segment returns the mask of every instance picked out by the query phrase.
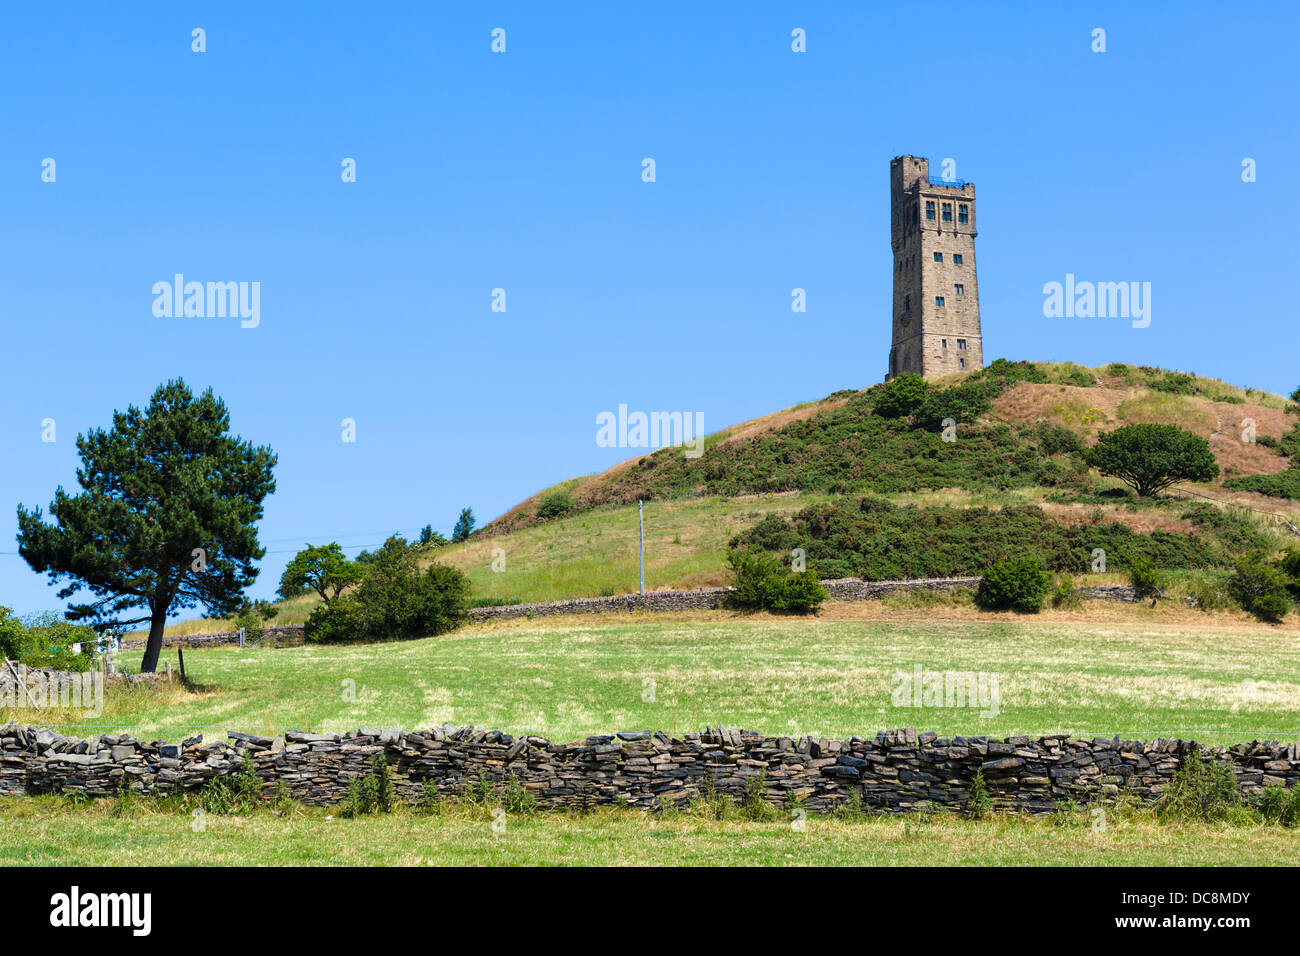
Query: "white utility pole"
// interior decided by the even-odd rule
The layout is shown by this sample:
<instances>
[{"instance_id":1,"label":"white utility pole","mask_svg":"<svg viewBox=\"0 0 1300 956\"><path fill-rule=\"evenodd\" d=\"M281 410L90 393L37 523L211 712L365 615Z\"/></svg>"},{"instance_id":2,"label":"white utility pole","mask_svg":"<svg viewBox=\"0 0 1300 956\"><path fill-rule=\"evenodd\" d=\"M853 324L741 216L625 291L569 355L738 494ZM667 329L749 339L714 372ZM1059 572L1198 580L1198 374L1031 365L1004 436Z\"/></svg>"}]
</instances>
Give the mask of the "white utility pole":
<instances>
[{"instance_id":1,"label":"white utility pole","mask_svg":"<svg viewBox=\"0 0 1300 956\"><path fill-rule=\"evenodd\" d=\"M645 589L644 558L644 534L643 511L643 502L639 501L638 506L639 542L640 566L640 593L644 595Z\"/></svg>"}]
</instances>

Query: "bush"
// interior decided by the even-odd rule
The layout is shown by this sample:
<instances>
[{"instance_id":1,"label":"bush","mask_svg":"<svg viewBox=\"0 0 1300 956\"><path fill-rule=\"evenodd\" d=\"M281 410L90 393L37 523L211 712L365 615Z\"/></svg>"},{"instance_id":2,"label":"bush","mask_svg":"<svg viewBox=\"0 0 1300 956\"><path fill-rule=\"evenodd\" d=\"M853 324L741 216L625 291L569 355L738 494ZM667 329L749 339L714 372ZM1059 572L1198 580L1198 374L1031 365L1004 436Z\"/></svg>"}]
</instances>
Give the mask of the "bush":
<instances>
[{"instance_id":1,"label":"bush","mask_svg":"<svg viewBox=\"0 0 1300 956\"><path fill-rule=\"evenodd\" d=\"M1256 555L1249 555L1236 560L1229 584L1229 592L1237 603L1246 611L1267 622L1279 622L1284 618L1289 608L1287 590L1290 580L1284 572Z\"/></svg>"},{"instance_id":2,"label":"bush","mask_svg":"<svg viewBox=\"0 0 1300 956\"><path fill-rule=\"evenodd\" d=\"M1128 574L1131 586L1135 589L1139 598L1144 598L1159 595L1162 589L1161 576L1152 562L1144 556L1137 556L1129 561Z\"/></svg>"},{"instance_id":3,"label":"bush","mask_svg":"<svg viewBox=\"0 0 1300 956\"><path fill-rule=\"evenodd\" d=\"M1063 427L1046 423L1040 423L1025 430L1026 437L1038 440L1040 450L1046 455L1068 454L1082 451L1086 447L1081 438L1073 432Z\"/></svg>"},{"instance_id":4,"label":"bush","mask_svg":"<svg viewBox=\"0 0 1300 956\"><path fill-rule=\"evenodd\" d=\"M770 610L813 611L828 597L813 571L786 572L774 557L760 551L747 552L733 549L726 558L733 574L733 586L737 589L732 596L732 602L739 607Z\"/></svg>"},{"instance_id":5,"label":"bush","mask_svg":"<svg viewBox=\"0 0 1300 956\"><path fill-rule=\"evenodd\" d=\"M986 569L976 595L976 604L987 610L1009 609L1033 614L1040 610L1049 586L1049 577L1038 559L1025 557L996 563Z\"/></svg>"},{"instance_id":6,"label":"bush","mask_svg":"<svg viewBox=\"0 0 1300 956\"><path fill-rule=\"evenodd\" d=\"M0 653L6 659L31 667L44 667L74 671L84 671L90 668L98 638L91 626L73 624L52 613L43 613L19 617L13 616L10 608L0 606ZM73 646L80 644L80 652L74 652Z\"/></svg>"},{"instance_id":7,"label":"bush","mask_svg":"<svg viewBox=\"0 0 1300 956\"><path fill-rule=\"evenodd\" d=\"M1157 817L1163 822L1217 822L1225 819L1240 802L1233 769L1224 761L1215 760L1209 753L1199 751L1187 754L1165 792L1155 806Z\"/></svg>"},{"instance_id":8,"label":"bush","mask_svg":"<svg viewBox=\"0 0 1300 956\"><path fill-rule=\"evenodd\" d=\"M930 390L930 386L923 377L915 373L905 373L873 389L873 411L882 417L894 419L908 417L916 413L925 401Z\"/></svg>"},{"instance_id":9,"label":"bush","mask_svg":"<svg viewBox=\"0 0 1300 956\"><path fill-rule=\"evenodd\" d=\"M1278 561L1279 569L1289 580L1286 586L1295 599L1300 600L1300 550L1293 548L1289 548Z\"/></svg>"},{"instance_id":10,"label":"bush","mask_svg":"<svg viewBox=\"0 0 1300 956\"><path fill-rule=\"evenodd\" d=\"M1166 372L1163 376L1150 382L1149 387L1154 390L1167 393L1193 395L1198 391L1195 376L1186 373L1172 372Z\"/></svg>"},{"instance_id":11,"label":"bush","mask_svg":"<svg viewBox=\"0 0 1300 956\"><path fill-rule=\"evenodd\" d=\"M1300 500L1300 469L1294 465L1281 472L1270 474L1261 474L1230 478L1223 482L1224 488L1251 492L1282 499Z\"/></svg>"},{"instance_id":12,"label":"bush","mask_svg":"<svg viewBox=\"0 0 1300 956\"><path fill-rule=\"evenodd\" d=\"M977 770L972 782L967 801L963 809L963 815L973 819L981 819L991 812L993 807L991 796L981 770Z\"/></svg>"},{"instance_id":13,"label":"bush","mask_svg":"<svg viewBox=\"0 0 1300 956\"><path fill-rule=\"evenodd\" d=\"M381 752L372 759L370 768L365 777L351 782L340 815L346 818L392 812L396 805L396 788L385 754Z\"/></svg>"},{"instance_id":14,"label":"bush","mask_svg":"<svg viewBox=\"0 0 1300 956\"><path fill-rule=\"evenodd\" d=\"M457 569L435 563L420 571L409 548L381 549L367 568L366 575L354 592L317 607L306 622L304 637L314 643L356 642L414 638L441 634L458 627L468 606L469 579Z\"/></svg>"},{"instance_id":15,"label":"bush","mask_svg":"<svg viewBox=\"0 0 1300 956\"><path fill-rule=\"evenodd\" d=\"M1123 570L1134 557L1144 556L1161 569L1187 569L1229 565L1232 554L1260 546L1266 541L1250 523L1210 507L1215 517L1206 517L1207 533L1186 534L1162 531L1142 535L1117 522L1070 526L1058 523L1036 505L1008 506L1001 509L897 506L887 500L870 496L859 499L841 499L812 505L788 519L769 515L731 540L732 548L761 549L780 556L799 546L823 578L860 577L871 581L978 574L989 564L1021 557L1037 557L1054 573L1082 574L1090 570L1092 549L1103 548L1112 570Z\"/></svg>"},{"instance_id":16,"label":"bush","mask_svg":"<svg viewBox=\"0 0 1300 956\"><path fill-rule=\"evenodd\" d=\"M1256 799L1256 807L1266 823L1274 824L1288 827L1300 825L1300 785L1294 785L1289 789L1279 784L1272 784L1262 789Z\"/></svg>"},{"instance_id":17,"label":"bush","mask_svg":"<svg viewBox=\"0 0 1300 956\"><path fill-rule=\"evenodd\" d=\"M1082 602L1077 586L1072 578L1066 576L1058 578L1051 591L1050 602L1054 608L1072 608L1080 606Z\"/></svg>"},{"instance_id":18,"label":"bush","mask_svg":"<svg viewBox=\"0 0 1300 956\"><path fill-rule=\"evenodd\" d=\"M573 510L576 504L570 495L561 491L555 491L543 496L535 512L539 518L547 519L562 516Z\"/></svg>"}]
</instances>

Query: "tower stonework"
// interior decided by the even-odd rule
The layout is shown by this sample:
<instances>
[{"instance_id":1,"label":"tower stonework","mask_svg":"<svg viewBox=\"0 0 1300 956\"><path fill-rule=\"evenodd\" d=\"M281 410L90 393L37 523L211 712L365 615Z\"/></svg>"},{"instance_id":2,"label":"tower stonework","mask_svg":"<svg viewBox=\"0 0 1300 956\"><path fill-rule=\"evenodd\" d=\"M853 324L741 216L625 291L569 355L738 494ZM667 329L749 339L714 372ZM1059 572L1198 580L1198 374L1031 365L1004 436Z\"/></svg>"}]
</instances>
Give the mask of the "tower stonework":
<instances>
[{"instance_id":1,"label":"tower stonework","mask_svg":"<svg viewBox=\"0 0 1300 956\"><path fill-rule=\"evenodd\" d=\"M974 240L977 234L974 184L930 178L928 159L904 155L891 160L891 234L894 264L892 343L886 380L910 371L927 377L983 367L982 346Z\"/></svg>"}]
</instances>

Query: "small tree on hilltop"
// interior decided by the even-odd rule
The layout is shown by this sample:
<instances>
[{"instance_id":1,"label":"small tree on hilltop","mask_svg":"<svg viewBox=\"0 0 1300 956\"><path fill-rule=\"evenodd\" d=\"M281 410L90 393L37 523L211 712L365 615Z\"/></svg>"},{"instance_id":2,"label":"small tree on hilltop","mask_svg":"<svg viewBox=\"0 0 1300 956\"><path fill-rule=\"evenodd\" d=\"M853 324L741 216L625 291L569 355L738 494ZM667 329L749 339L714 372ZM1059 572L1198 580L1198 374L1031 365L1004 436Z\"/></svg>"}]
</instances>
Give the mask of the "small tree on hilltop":
<instances>
[{"instance_id":1,"label":"small tree on hilltop","mask_svg":"<svg viewBox=\"0 0 1300 956\"><path fill-rule=\"evenodd\" d=\"M158 387L144 411L133 406L114 414L111 430L93 429L76 440L82 464L76 475L83 492L70 496L59 486L49 511L58 524L46 524L39 507L30 512L18 505L19 553L37 573L48 573L52 581L69 580L58 596L67 599L84 588L98 600L69 606L68 620L91 620L97 629L149 622L150 631L140 670L148 674L156 670L166 620L171 611L203 604L210 613L229 614L243 603L242 591L254 582L259 570L253 564L266 553L258 542L255 524L263 516L262 500L276 488L272 470L277 458L268 446L257 447L229 433L229 411L210 389L196 399L180 378ZM144 608L144 615L122 620L121 613Z\"/></svg>"},{"instance_id":2,"label":"small tree on hilltop","mask_svg":"<svg viewBox=\"0 0 1300 956\"><path fill-rule=\"evenodd\" d=\"M468 540L474 528L475 520L471 507L462 509L453 530L452 538L452 542L456 543Z\"/></svg>"},{"instance_id":3,"label":"small tree on hilltop","mask_svg":"<svg viewBox=\"0 0 1300 956\"><path fill-rule=\"evenodd\" d=\"M1097 444L1083 453L1086 463L1104 474L1119 478L1136 490L1140 497L1152 497L1161 490L1179 481L1208 481L1218 476L1219 469L1205 439L1174 425L1160 424L1131 424L1100 435Z\"/></svg>"},{"instance_id":4,"label":"small tree on hilltop","mask_svg":"<svg viewBox=\"0 0 1300 956\"><path fill-rule=\"evenodd\" d=\"M915 373L904 373L875 388L872 406L874 413L886 418L900 418L909 416L920 410L927 397L930 387L923 377Z\"/></svg>"},{"instance_id":5,"label":"small tree on hilltop","mask_svg":"<svg viewBox=\"0 0 1300 956\"><path fill-rule=\"evenodd\" d=\"M324 602L329 603L345 588L361 579L363 570L357 563L349 560L338 543L332 543L325 546L313 546L309 544L290 561L281 576L278 592L282 598L288 599L309 589L318 593Z\"/></svg>"}]
</instances>

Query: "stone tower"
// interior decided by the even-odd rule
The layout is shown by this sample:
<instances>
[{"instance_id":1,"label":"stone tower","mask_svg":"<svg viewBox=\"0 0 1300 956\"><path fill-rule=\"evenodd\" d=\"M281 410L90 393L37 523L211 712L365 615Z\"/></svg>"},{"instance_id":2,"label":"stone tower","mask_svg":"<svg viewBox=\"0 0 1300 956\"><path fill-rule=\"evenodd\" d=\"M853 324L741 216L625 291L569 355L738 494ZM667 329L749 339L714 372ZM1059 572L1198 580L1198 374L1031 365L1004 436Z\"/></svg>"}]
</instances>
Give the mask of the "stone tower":
<instances>
[{"instance_id":1,"label":"stone tower","mask_svg":"<svg viewBox=\"0 0 1300 956\"><path fill-rule=\"evenodd\" d=\"M976 233L974 184L956 180L949 182L930 177L928 159L904 155L891 160L891 233L894 263L892 343L886 380L911 371L926 377L983 366L974 241Z\"/></svg>"}]
</instances>

